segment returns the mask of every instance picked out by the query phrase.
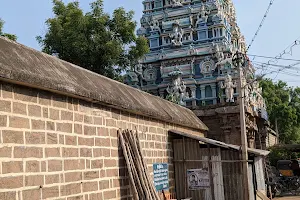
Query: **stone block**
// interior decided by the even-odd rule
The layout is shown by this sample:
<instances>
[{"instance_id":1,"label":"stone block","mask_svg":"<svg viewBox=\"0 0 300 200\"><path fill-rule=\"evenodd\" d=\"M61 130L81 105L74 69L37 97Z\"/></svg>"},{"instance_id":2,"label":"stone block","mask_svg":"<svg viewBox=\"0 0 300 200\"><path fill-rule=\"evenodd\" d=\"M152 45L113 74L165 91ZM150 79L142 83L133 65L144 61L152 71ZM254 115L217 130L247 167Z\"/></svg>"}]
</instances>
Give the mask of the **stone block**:
<instances>
[{"instance_id":1,"label":"stone block","mask_svg":"<svg viewBox=\"0 0 300 200\"><path fill-rule=\"evenodd\" d=\"M45 138L46 136L44 132L25 132L25 136L26 144L45 144Z\"/></svg>"},{"instance_id":2,"label":"stone block","mask_svg":"<svg viewBox=\"0 0 300 200\"><path fill-rule=\"evenodd\" d=\"M34 130L45 130L46 124L45 126L45 121L41 120L36 120L32 119L31 122L31 128Z\"/></svg>"},{"instance_id":3,"label":"stone block","mask_svg":"<svg viewBox=\"0 0 300 200\"><path fill-rule=\"evenodd\" d=\"M82 172L68 172L70 173L65 173L65 180L66 184L68 182L75 182L83 180L82 177Z\"/></svg>"},{"instance_id":4,"label":"stone block","mask_svg":"<svg viewBox=\"0 0 300 200\"><path fill-rule=\"evenodd\" d=\"M0 199L3 200L15 200L16 198L16 192L15 191L12 191L8 192L0 192Z\"/></svg>"},{"instance_id":5,"label":"stone block","mask_svg":"<svg viewBox=\"0 0 300 200\"><path fill-rule=\"evenodd\" d=\"M98 189L98 182L96 181L92 181L94 182L84 182L83 185L83 192L97 191Z\"/></svg>"},{"instance_id":6,"label":"stone block","mask_svg":"<svg viewBox=\"0 0 300 200\"><path fill-rule=\"evenodd\" d=\"M90 146L94 146L94 138L88 138L78 137L78 145Z\"/></svg>"},{"instance_id":7,"label":"stone block","mask_svg":"<svg viewBox=\"0 0 300 200\"><path fill-rule=\"evenodd\" d=\"M47 144L58 144L58 135L55 133L47 133Z\"/></svg>"},{"instance_id":8,"label":"stone block","mask_svg":"<svg viewBox=\"0 0 300 200\"><path fill-rule=\"evenodd\" d=\"M85 160L81 159L75 159L73 160L64 160L64 169L65 171L74 170L78 170L85 169Z\"/></svg>"},{"instance_id":9,"label":"stone block","mask_svg":"<svg viewBox=\"0 0 300 200\"><path fill-rule=\"evenodd\" d=\"M60 152L60 148L56 147L52 148L45 148L45 154L46 158L51 157L61 157Z\"/></svg>"},{"instance_id":10,"label":"stone block","mask_svg":"<svg viewBox=\"0 0 300 200\"><path fill-rule=\"evenodd\" d=\"M39 189L29 189L31 190L26 190L22 191L22 194L23 200L27 200L40 199L41 197L41 190Z\"/></svg>"},{"instance_id":11,"label":"stone block","mask_svg":"<svg viewBox=\"0 0 300 200\"><path fill-rule=\"evenodd\" d=\"M92 149L86 148L81 148L80 151L80 157L92 157Z\"/></svg>"},{"instance_id":12,"label":"stone block","mask_svg":"<svg viewBox=\"0 0 300 200\"><path fill-rule=\"evenodd\" d=\"M44 184L44 175L29 175L25 176L25 186L43 186Z\"/></svg>"},{"instance_id":13,"label":"stone block","mask_svg":"<svg viewBox=\"0 0 300 200\"><path fill-rule=\"evenodd\" d=\"M3 143L9 143L20 144L24 144L23 133L22 131L17 131L3 130L2 133Z\"/></svg>"},{"instance_id":14,"label":"stone block","mask_svg":"<svg viewBox=\"0 0 300 200\"><path fill-rule=\"evenodd\" d=\"M0 147L0 157L3 158L11 158L12 156L12 147Z\"/></svg>"},{"instance_id":15,"label":"stone block","mask_svg":"<svg viewBox=\"0 0 300 200\"><path fill-rule=\"evenodd\" d=\"M63 111L62 109L61 114L61 120L69 121L73 121L73 113L68 111Z\"/></svg>"},{"instance_id":16,"label":"stone block","mask_svg":"<svg viewBox=\"0 0 300 200\"><path fill-rule=\"evenodd\" d=\"M30 102L37 103L37 101L38 91L34 89L26 87L15 87L14 90L14 97L17 101L18 100L26 102Z\"/></svg>"},{"instance_id":17,"label":"stone block","mask_svg":"<svg viewBox=\"0 0 300 200\"><path fill-rule=\"evenodd\" d=\"M73 183L71 184L66 185L59 187L61 188L60 191L62 196L74 195L77 194L81 193L81 184L79 183Z\"/></svg>"},{"instance_id":18,"label":"stone block","mask_svg":"<svg viewBox=\"0 0 300 200\"><path fill-rule=\"evenodd\" d=\"M9 116L9 127L16 128L24 128L29 129L30 127L30 123L28 118L19 117L13 116Z\"/></svg>"},{"instance_id":19,"label":"stone block","mask_svg":"<svg viewBox=\"0 0 300 200\"><path fill-rule=\"evenodd\" d=\"M2 174L16 173L20 173L23 172L23 162L21 161L12 161L8 162L2 162Z\"/></svg>"},{"instance_id":20,"label":"stone block","mask_svg":"<svg viewBox=\"0 0 300 200\"><path fill-rule=\"evenodd\" d=\"M12 189L19 188L23 187L23 176L11 176L7 177L1 177L0 180L0 189Z\"/></svg>"},{"instance_id":21,"label":"stone block","mask_svg":"<svg viewBox=\"0 0 300 200\"><path fill-rule=\"evenodd\" d=\"M90 126L84 126L84 135L97 135L96 131L96 127Z\"/></svg>"},{"instance_id":22,"label":"stone block","mask_svg":"<svg viewBox=\"0 0 300 200\"><path fill-rule=\"evenodd\" d=\"M42 190L42 199L45 199L57 197L59 196L59 188L58 186L54 186L52 187L43 187Z\"/></svg>"},{"instance_id":23,"label":"stone block","mask_svg":"<svg viewBox=\"0 0 300 200\"><path fill-rule=\"evenodd\" d=\"M55 120L59 120L60 119L59 114L59 110L51 108L49 109L50 113L50 119Z\"/></svg>"},{"instance_id":24,"label":"stone block","mask_svg":"<svg viewBox=\"0 0 300 200\"><path fill-rule=\"evenodd\" d=\"M14 150L14 157L17 158L42 158L43 156L43 149L40 147L15 147Z\"/></svg>"},{"instance_id":25,"label":"stone block","mask_svg":"<svg viewBox=\"0 0 300 200\"><path fill-rule=\"evenodd\" d=\"M60 160L48 160L48 172L61 171L62 171L63 167L62 165L62 161Z\"/></svg>"},{"instance_id":26,"label":"stone block","mask_svg":"<svg viewBox=\"0 0 300 200\"><path fill-rule=\"evenodd\" d=\"M27 105L23 103L15 102L13 102L13 113L24 115L27 115Z\"/></svg>"},{"instance_id":27,"label":"stone block","mask_svg":"<svg viewBox=\"0 0 300 200\"><path fill-rule=\"evenodd\" d=\"M41 117L42 115L42 113L41 106L35 105L28 105L28 115L30 116L37 117Z\"/></svg>"},{"instance_id":28,"label":"stone block","mask_svg":"<svg viewBox=\"0 0 300 200\"><path fill-rule=\"evenodd\" d=\"M60 181L60 177L59 176L61 175L57 174L52 174L54 175L45 175L45 184L50 184L59 183Z\"/></svg>"},{"instance_id":29,"label":"stone block","mask_svg":"<svg viewBox=\"0 0 300 200\"><path fill-rule=\"evenodd\" d=\"M34 161L26 161L26 172L40 172L40 162L38 161L32 160Z\"/></svg>"},{"instance_id":30,"label":"stone block","mask_svg":"<svg viewBox=\"0 0 300 200\"><path fill-rule=\"evenodd\" d=\"M77 137L75 136L70 136L66 135L65 138L65 143L66 145L70 145L77 146Z\"/></svg>"},{"instance_id":31,"label":"stone block","mask_svg":"<svg viewBox=\"0 0 300 200\"><path fill-rule=\"evenodd\" d=\"M116 198L116 190L113 190L109 191L104 191L104 199L112 199Z\"/></svg>"},{"instance_id":32,"label":"stone block","mask_svg":"<svg viewBox=\"0 0 300 200\"><path fill-rule=\"evenodd\" d=\"M68 133L72 133L72 124L70 123L56 123L56 127L57 131L62 132Z\"/></svg>"},{"instance_id":33,"label":"stone block","mask_svg":"<svg viewBox=\"0 0 300 200\"><path fill-rule=\"evenodd\" d=\"M62 148L62 153L63 157L79 157L78 148Z\"/></svg>"},{"instance_id":34,"label":"stone block","mask_svg":"<svg viewBox=\"0 0 300 200\"><path fill-rule=\"evenodd\" d=\"M84 172L84 180L89 180L98 179L99 177L99 171L86 171L88 172Z\"/></svg>"}]
</instances>

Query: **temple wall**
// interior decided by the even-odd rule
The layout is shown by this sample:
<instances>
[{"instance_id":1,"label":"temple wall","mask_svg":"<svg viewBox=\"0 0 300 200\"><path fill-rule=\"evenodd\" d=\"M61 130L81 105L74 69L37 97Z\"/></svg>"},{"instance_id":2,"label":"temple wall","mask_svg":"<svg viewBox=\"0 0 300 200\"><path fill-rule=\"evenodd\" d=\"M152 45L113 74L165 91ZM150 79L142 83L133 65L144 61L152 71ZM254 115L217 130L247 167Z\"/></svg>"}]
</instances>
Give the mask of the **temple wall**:
<instances>
[{"instance_id":1,"label":"temple wall","mask_svg":"<svg viewBox=\"0 0 300 200\"><path fill-rule=\"evenodd\" d=\"M58 199L62 200L81 199L87 200L116 199L130 199L130 192L129 181L122 152L118 142L118 129L138 130L141 135L143 152L151 174L153 174L152 163L169 163L169 180L171 191L174 190L175 183L174 179L173 152L169 130L173 129L202 136L203 134L196 130L138 115L129 114L120 110L78 99L69 97L65 94L59 94L3 82L0 82L0 185L0 200L13 200Z\"/></svg>"}]
</instances>

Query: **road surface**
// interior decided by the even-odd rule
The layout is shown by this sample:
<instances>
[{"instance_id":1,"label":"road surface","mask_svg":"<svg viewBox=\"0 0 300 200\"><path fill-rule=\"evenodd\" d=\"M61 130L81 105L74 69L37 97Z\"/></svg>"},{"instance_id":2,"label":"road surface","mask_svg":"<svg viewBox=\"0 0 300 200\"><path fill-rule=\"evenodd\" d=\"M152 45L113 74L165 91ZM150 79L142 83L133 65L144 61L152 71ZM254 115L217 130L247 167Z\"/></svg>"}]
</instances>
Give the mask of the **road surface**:
<instances>
[{"instance_id":1,"label":"road surface","mask_svg":"<svg viewBox=\"0 0 300 200\"><path fill-rule=\"evenodd\" d=\"M296 197L287 197L275 198L275 200L300 200L300 196Z\"/></svg>"}]
</instances>

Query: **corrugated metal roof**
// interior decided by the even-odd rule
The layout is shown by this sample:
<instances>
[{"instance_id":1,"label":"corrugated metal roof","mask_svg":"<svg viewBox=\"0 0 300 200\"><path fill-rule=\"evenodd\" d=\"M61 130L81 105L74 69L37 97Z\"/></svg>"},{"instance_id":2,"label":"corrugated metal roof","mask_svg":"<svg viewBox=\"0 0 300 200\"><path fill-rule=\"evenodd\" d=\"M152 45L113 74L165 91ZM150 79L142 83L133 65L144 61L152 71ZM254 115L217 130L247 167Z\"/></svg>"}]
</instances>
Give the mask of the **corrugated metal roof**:
<instances>
[{"instance_id":1,"label":"corrugated metal roof","mask_svg":"<svg viewBox=\"0 0 300 200\"><path fill-rule=\"evenodd\" d=\"M198 136L196 135L190 134L175 130L170 130L170 132L186 137L197 140L202 143L204 143L220 147L228 149L231 149L239 151L241 150L241 146L231 144L227 144L223 142L207 138ZM266 156L271 152L267 151L258 149L248 148L248 153L250 153L256 155L262 156Z\"/></svg>"}]
</instances>

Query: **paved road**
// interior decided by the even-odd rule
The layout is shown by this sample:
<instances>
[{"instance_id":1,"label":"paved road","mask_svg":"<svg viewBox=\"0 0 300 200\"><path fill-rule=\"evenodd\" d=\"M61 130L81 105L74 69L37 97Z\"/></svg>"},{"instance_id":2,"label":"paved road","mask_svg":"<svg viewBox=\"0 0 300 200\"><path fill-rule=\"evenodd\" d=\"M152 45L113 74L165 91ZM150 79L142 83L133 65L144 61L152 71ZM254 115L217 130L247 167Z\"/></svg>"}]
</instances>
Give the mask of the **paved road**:
<instances>
[{"instance_id":1,"label":"paved road","mask_svg":"<svg viewBox=\"0 0 300 200\"><path fill-rule=\"evenodd\" d=\"M300 196L296 197L285 197L279 198L275 198L275 200L300 200Z\"/></svg>"}]
</instances>

